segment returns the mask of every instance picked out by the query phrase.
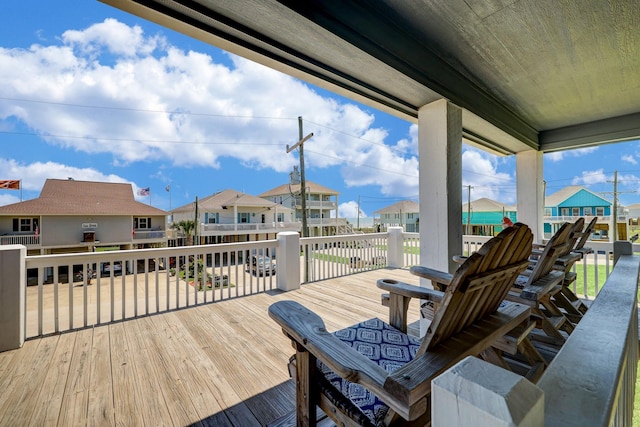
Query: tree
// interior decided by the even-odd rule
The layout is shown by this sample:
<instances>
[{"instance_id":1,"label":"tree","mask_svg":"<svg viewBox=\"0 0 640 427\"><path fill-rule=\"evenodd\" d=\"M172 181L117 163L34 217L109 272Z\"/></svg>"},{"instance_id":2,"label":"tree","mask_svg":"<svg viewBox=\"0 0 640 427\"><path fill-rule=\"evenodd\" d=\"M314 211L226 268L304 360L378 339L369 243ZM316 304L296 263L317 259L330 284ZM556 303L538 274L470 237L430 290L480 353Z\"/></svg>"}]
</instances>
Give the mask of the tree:
<instances>
[{"instance_id":1,"label":"tree","mask_svg":"<svg viewBox=\"0 0 640 427\"><path fill-rule=\"evenodd\" d=\"M173 229L177 229L185 235L187 239L187 245L189 246L193 245L193 234L195 230L196 225L194 220L180 220L182 221L172 223L171 228Z\"/></svg>"}]
</instances>

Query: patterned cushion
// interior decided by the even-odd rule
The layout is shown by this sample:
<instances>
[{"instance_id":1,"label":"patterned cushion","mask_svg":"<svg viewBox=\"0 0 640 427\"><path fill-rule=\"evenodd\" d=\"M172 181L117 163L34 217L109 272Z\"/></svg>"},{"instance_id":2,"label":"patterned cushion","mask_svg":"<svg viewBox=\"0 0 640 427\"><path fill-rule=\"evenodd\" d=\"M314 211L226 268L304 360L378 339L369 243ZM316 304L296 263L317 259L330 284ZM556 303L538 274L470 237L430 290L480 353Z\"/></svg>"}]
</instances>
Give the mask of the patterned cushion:
<instances>
[{"instance_id":1,"label":"patterned cushion","mask_svg":"<svg viewBox=\"0 0 640 427\"><path fill-rule=\"evenodd\" d=\"M385 323L378 318L374 318L348 328L336 331L334 335L383 368L390 373L412 360L415 356L420 345L420 340L407 335ZM335 374L324 364L317 362L320 370L331 384L344 395L348 397L376 426L382 421L388 410L387 406L363 386L346 381Z\"/></svg>"}]
</instances>

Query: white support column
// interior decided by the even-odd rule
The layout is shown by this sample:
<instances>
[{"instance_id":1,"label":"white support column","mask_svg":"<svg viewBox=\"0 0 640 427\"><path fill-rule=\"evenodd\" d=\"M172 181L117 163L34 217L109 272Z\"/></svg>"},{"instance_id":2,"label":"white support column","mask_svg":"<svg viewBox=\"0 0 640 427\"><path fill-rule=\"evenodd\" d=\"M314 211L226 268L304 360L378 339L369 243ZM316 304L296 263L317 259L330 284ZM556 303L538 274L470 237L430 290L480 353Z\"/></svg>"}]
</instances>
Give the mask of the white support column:
<instances>
[{"instance_id":1,"label":"white support column","mask_svg":"<svg viewBox=\"0 0 640 427\"><path fill-rule=\"evenodd\" d=\"M532 231L535 242L541 243L544 236L544 226L543 222L544 206L543 165L543 153L535 150L531 150L516 154L517 207L517 220L529 226Z\"/></svg>"},{"instance_id":2,"label":"white support column","mask_svg":"<svg viewBox=\"0 0 640 427\"><path fill-rule=\"evenodd\" d=\"M22 245L1 245L0 250L0 352L20 348L24 343L26 336L26 276L25 267L26 247Z\"/></svg>"},{"instance_id":3,"label":"white support column","mask_svg":"<svg viewBox=\"0 0 640 427\"><path fill-rule=\"evenodd\" d=\"M440 271L453 272L458 267L451 257L462 254L462 169L461 165L462 143L462 114L461 109L445 100L439 100L420 108L418 116L419 120L419 168L420 228L420 264Z\"/></svg>"},{"instance_id":4,"label":"white support column","mask_svg":"<svg viewBox=\"0 0 640 427\"><path fill-rule=\"evenodd\" d=\"M387 259L388 267L395 268L401 268L405 266L404 257L404 246L403 231L402 227L388 227Z\"/></svg>"},{"instance_id":5,"label":"white support column","mask_svg":"<svg viewBox=\"0 0 640 427\"><path fill-rule=\"evenodd\" d=\"M521 376L471 356L460 362L432 381L432 427L457 426L494 427L544 427L544 393L541 389Z\"/></svg>"},{"instance_id":6,"label":"white support column","mask_svg":"<svg viewBox=\"0 0 640 427\"><path fill-rule=\"evenodd\" d=\"M279 290L287 291L299 289L301 284L301 277L300 235L296 232L281 232L277 234L278 245L277 254L277 267L276 284Z\"/></svg>"}]
</instances>

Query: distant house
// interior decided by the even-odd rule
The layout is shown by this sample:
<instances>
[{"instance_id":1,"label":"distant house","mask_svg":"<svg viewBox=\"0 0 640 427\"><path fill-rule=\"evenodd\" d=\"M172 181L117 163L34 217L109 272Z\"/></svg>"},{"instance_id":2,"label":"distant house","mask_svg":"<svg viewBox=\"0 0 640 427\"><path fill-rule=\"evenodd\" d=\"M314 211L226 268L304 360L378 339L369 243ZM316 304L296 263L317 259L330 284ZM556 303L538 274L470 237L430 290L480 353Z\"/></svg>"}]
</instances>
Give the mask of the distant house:
<instances>
[{"instance_id":1,"label":"distant house","mask_svg":"<svg viewBox=\"0 0 640 427\"><path fill-rule=\"evenodd\" d=\"M131 184L47 179L38 198L8 205L0 206L0 244L22 244L26 246L29 254L50 254L99 250L107 248L129 249L147 247L164 247L167 242L166 228L167 224L167 212L153 207L135 200Z\"/></svg>"},{"instance_id":2,"label":"distant house","mask_svg":"<svg viewBox=\"0 0 640 427\"><path fill-rule=\"evenodd\" d=\"M378 225L384 230L391 226L401 226L407 232L419 232L420 215L419 210L419 204L411 200L403 200L383 208L374 212L374 228Z\"/></svg>"},{"instance_id":3,"label":"distant house","mask_svg":"<svg viewBox=\"0 0 640 427\"><path fill-rule=\"evenodd\" d=\"M544 219L544 229L545 237L549 237L565 222L571 222L580 217L584 217L588 222L593 215L598 217L593 238L604 240L608 240L609 233L612 221L612 202L581 186L568 186L548 196L545 198ZM626 239L627 232L625 220L621 222L617 219L618 227L618 238L622 239Z\"/></svg>"},{"instance_id":4,"label":"distant house","mask_svg":"<svg viewBox=\"0 0 640 427\"><path fill-rule=\"evenodd\" d=\"M306 211L308 231L308 236L326 236L353 233L352 226L348 224L345 218L338 218L338 200L339 192L333 190L311 181L306 180ZM301 184L284 184L264 192L258 196L284 207L290 208L294 213L296 220L302 222L302 214Z\"/></svg>"},{"instance_id":5,"label":"distant house","mask_svg":"<svg viewBox=\"0 0 640 427\"><path fill-rule=\"evenodd\" d=\"M462 217L464 234L492 236L498 233L503 229L502 222L503 218L508 217L514 224L517 220L517 210L515 206L506 204L487 198L481 198L462 205Z\"/></svg>"},{"instance_id":6,"label":"distant house","mask_svg":"<svg viewBox=\"0 0 640 427\"><path fill-rule=\"evenodd\" d=\"M227 189L198 200L198 240L200 244L240 242L274 238L279 231L300 231L300 223L294 219L292 209L261 198L231 189ZM195 220L196 207L195 201L172 210L173 224L185 220Z\"/></svg>"}]
</instances>

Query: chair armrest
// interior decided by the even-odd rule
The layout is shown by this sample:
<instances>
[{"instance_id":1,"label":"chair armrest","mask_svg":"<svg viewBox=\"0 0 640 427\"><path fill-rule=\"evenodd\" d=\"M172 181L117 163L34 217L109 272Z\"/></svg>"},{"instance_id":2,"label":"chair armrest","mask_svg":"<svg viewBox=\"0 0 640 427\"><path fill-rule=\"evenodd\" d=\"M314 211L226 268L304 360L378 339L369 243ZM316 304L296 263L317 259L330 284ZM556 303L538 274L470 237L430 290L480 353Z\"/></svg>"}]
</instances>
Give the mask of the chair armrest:
<instances>
[{"instance_id":1,"label":"chair armrest","mask_svg":"<svg viewBox=\"0 0 640 427\"><path fill-rule=\"evenodd\" d=\"M463 264L466 260L469 257L462 255L454 255L452 258L453 261L458 264Z\"/></svg>"},{"instance_id":2,"label":"chair armrest","mask_svg":"<svg viewBox=\"0 0 640 427\"><path fill-rule=\"evenodd\" d=\"M284 334L297 343L296 348L302 348L321 361L335 373L341 377L353 383L361 384L375 394L397 412L408 417L416 411L399 402L398 397L387 391L384 387L388 374L384 369L327 331L322 319L316 314L295 301L280 301L271 305L268 310L270 316L282 329Z\"/></svg>"},{"instance_id":3,"label":"chair armrest","mask_svg":"<svg viewBox=\"0 0 640 427\"><path fill-rule=\"evenodd\" d=\"M432 281L434 288L444 291L452 279L453 275L449 273L436 270L421 266L414 266L410 268L410 273L412 274Z\"/></svg>"},{"instance_id":4,"label":"chair armrest","mask_svg":"<svg viewBox=\"0 0 640 427\"><path fill-rule=\"evenodd\" d=\"M440 291L418 286L396 281L391 279L381 279L377 281L377 287L393 294L397 294L409 298L418 298L436 302L437 303L441 302L443 297L444 293Z\"/></svg>"},{"instance_id":5,"label":"chair armrest","mask_svg":"<svg viewBox=\"0 0 640 427\"><path fill-rule=\"evenodd\" d=\"M438 303L442 301L443 296L443 292L431 289L400 282L390 279L381 279L376 282L378 287L389 292L389 294L383 294L382 299L383 305L389 306L389 324L402 332L407 333L408 319L407 314L411 298L418 298L431 301Z\"/></svg>"}]
</instances>

